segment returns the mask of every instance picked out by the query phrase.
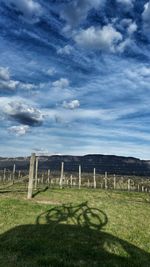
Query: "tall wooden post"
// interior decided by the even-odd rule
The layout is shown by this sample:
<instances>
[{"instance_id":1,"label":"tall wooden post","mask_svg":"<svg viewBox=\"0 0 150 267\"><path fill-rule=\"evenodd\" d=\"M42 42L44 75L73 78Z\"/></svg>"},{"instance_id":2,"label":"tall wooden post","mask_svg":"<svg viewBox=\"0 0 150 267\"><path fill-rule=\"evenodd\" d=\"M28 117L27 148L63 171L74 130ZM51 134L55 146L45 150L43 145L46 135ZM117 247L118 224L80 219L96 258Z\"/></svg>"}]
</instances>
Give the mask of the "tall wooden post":
<instances>
[{"instance_id":1,"label":"tall wooden post","mask_svg":"<svg viewBox=\"0 0 150 267\"><path fill-rule=\"evenodd\" d=\"M104 177L105 185L105 189L108 189L107 179L108 175L107 177L107 172L105 172L105 179Z\"/></svg>"},{"instance_id":2,"label":"tall wooden post","mask_svg":"<svg viewBox=\"0 0 150 267\"><path fill-rule=\"evenodd\" d=\"M44 174L42 174L41 183L44 184Z\"/></svg>"},{"instance_id":3,"label":"tall wooden post","mask_svg":"<svg viewBox=\"0 0 150 267\"><path fill-rule=\"evenodd\" d=\"M63 185L64 171L64 162L62 162L61 165L61 170L60 181L59 183L61 190Z\"/></svg>"},{"instance_id":4,"label":"tall wooden post","mask_svg":"<svg viewBox=\"0 0 150 267\"><path fill-rule=\"evenodd\" d=\"M3 175L3 182L5 182L6 178L6 168L4 168Z\"/></svg>"},{"instance_id":5,"label":"tall wooden post","mask_svg":"<svg viewBox=\"0 0 150 267\"><path fill-rule=\"evenodd\" d=\"M32 153L30 160L29 176L29 178L28 191L27 198L30 199L32 198L33 184L34 174L35 160L36 156L35 153Z\"/></svg>"},{"instance_id":6,"label":"tall wooden post","mask_svg":"<svg viewBox=\"0 0 150 267\"><path fill-rule=\"evenodd\" d=\"M37 157L36 156L36 160L35 173L35 189L37 189L38 175L38 162L39 158Z\"/></svg>"},{"instance_id":7,"label":"tall wooden post","mask_svg":"<svg viewBox=\"0 0 150 267\"><path fill-rule=\"evenodd\" d=\"M73 177L71 173L70 180L70 184L72 188L73 182Z\"/></svg>"},{"instance_id":8,"label":"tall wooden post","mask_svg":"<svg viewBox=\"0 0 150 267\"><path fill-rule=\"evenodd\" d=\"M13 182L14 184L15 177L15 173L16 167L14 163L13 168Z\"/></svg>"},{"instance_id":9,"label":"tall wooden post","mask_svg":"<svg viewBox=\"0 0 150 267\"><path fill-rule=\"evenodd\" d=\"M130 191L131 187L131 181L132 180L128 179L128 191Z\"/></svg>"},{"instance_id":10,"label":"tall wooden post","mask_svg":"<svg viewBox=\"0 0 150 267\"><path fill-rule=\"evenodd\" d=\"M19 169L18 175L18 179L20 179L21 175L21 171Z\"/></svg>"},{"instance_id":11,"label":"tall wooden post","mask_svg":"<svg viewBox=\"0 0 150 267\"><path fill-rule=\"evenodd\" d=\"M49 185L50 181L50 169L48 169L48 174L47 172L48 177L47 182Z\"/></svg>"},{"instance_id":12,"label":"tall wooden post","mask_svg":"<svg viewBox=\"0 0 150 267\"><path fill-rule=\"evenodd\" d=\"M114 173L114 178L113 185L115 191L116 188L116 175Z\"/></svg>"},{"instance_id":13,"label":"tall wooden post","mask_svg":"<svg viewBox=\"0 0 150 267\"><path fill-rule=\"evenodd\" d=\"M96 169L94 167L93 173L93 177L94 189L96 189Z\"/></svg>"},{"instance_id":14,"label":"tall wooden post","mask_svg":"<svg viewBox=\"0 0 150 267\"><path fill-rule=\"evenodd\" d=\"M81 187L81 165L79 165L79 190Z\"/></svg>"},{"instance_id":15,"label":"tall wooden post","mask_svg":"<svg viewBox=\"0 0 150 267\"><path fill-rule=\"evenodd\" d=\"M124 179L122 175L121 180L121 190L124 190Z\"/></svg>"}]
</instances>

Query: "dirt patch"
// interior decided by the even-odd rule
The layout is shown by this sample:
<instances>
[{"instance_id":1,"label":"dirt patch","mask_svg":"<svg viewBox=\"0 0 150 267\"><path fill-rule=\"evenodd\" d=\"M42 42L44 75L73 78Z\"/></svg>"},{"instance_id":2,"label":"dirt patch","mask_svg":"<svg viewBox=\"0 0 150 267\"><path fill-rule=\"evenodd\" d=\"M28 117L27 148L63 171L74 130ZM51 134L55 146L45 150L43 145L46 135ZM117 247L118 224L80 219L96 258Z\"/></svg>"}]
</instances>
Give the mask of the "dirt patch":
<instances>
[{"instance_id":1,"label":"dirt patch","mask_svg":"<svg viewBox=\"0 0 150 267\"><path fill-rule=\"evenodd\" d=\"M42 200L44 201L35 201L36 203L41 204L54 205L61 205L61 203L60 202L46 201Z\"/></svg>"}]
</instances>

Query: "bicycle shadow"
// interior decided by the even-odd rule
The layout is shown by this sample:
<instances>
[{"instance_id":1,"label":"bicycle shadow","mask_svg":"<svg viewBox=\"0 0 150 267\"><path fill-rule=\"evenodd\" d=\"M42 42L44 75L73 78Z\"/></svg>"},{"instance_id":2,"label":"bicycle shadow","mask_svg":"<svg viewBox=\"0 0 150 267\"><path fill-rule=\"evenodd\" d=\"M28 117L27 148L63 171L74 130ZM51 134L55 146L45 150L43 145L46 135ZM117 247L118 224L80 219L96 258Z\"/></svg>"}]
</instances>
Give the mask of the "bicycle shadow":
<instances>
[{"instance_id":1,"label":"bicycle shadow","mask_svg":"<svg viewBox=\"0 0 150 267\"><path fill-rule=\"evenodd\" d=\"M18 226L1 235L0 238L0 266L15 267L72 267L79 266L91 267L95 266L98 267L105 266L114 267L118 266L122 267L127 266L139 266L148 267L150 262L150 254L125 241L103 231L102 230L108 222L107 215L101 210L89 207L88 203L86 202L77 205L64 205L53 208L41 214L37 217L35 225L24 225Z\"/></svg>"}]
</instances>

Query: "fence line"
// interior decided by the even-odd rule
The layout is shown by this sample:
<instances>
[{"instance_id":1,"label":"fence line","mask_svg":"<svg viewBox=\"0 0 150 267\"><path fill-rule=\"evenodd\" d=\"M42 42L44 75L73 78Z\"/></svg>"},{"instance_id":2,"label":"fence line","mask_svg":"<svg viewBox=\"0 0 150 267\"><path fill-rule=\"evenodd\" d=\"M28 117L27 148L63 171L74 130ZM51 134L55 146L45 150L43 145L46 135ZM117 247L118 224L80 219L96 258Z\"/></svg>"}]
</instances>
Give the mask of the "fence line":
<instances>
[{"instance_id":1,"label":"fence line","mask_svg":"<svg viewBox=\"0 0 150 267\"><path fill-rule=\"evenodd\" d=\"M39 189L39 187L47 185L48 187L67 188L88 188L110 190L121 190L131 192L133 191L150 193L150 178L137 177L127 176L123 176L111 175L106 172L102 175L103 174L97 174L95 168L93 169L93 173L86 173L82 172L82 167L83 166L79 165L78 173L72 173L72 174L65 172L65 165L62 161L60 168L60 172L55 171L53 172L49 169L43 172L38 170L39 162L39 158L33 153L30 160L30 166L29 171L17 170L17 166L14 164L11 171L6 169L5 167L3 171L0 171L0 190L9 184L13 184L19 182L24 182L27 188L27 182L28 184L28 196L27 194L28 199L32 198L33 190Z\"/></svg>"}]
</instances>

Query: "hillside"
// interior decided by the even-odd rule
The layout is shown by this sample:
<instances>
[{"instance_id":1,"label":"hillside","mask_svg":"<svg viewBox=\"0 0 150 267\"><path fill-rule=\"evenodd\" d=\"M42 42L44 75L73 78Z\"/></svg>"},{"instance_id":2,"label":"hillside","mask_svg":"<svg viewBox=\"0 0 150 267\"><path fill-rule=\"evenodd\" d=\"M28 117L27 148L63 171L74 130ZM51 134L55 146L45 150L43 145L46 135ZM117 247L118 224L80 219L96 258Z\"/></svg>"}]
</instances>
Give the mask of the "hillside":
<instances>
[{"instance_id":1,"label":"hillside","mask_svg":"<svg viewBox=\"0 0 150 267\"><path fill-rule=\"evenodd\" d=\"M51 169L52 171L56 170L60 170L62 160L65 165L65 171L70 172L74 172L78 171L78 166L81 165L82 167L82 171L87 172L92 172L95 167L97 173L104 173L106 170L110 174L133 175L142 176L146 176L150 175L150 161L142 160L132 157L126 157L110 155L92 154L91 155L79 156L61 155L45 156L41 156L39 159L39 169L42 170ZM14 162L16 165L16 169L29 169L29 157L7 158L0 157L0 169L6 168L8 169L12 169Z\"/></svg>"}]
</instances>

